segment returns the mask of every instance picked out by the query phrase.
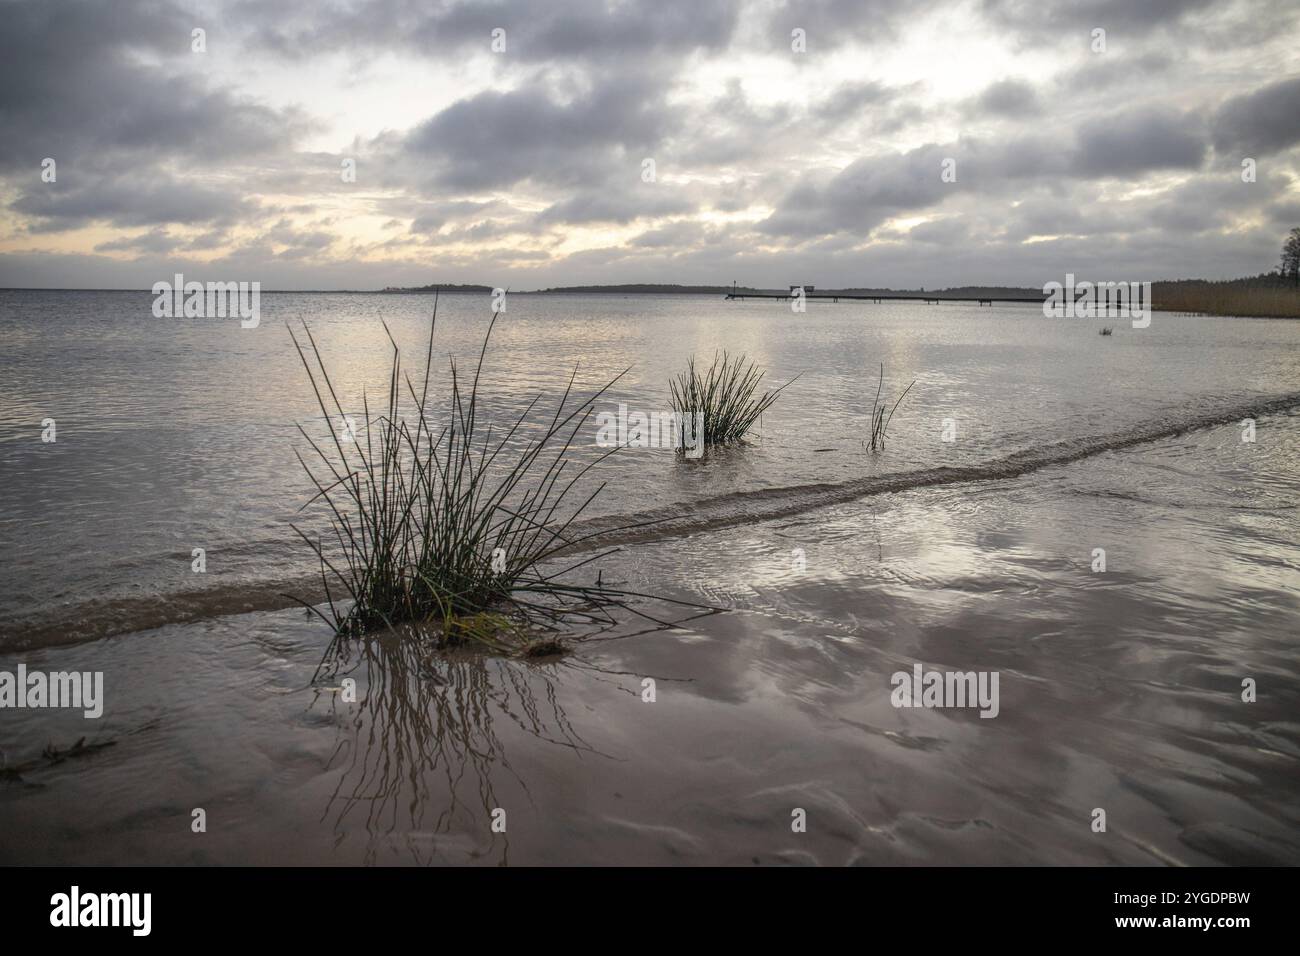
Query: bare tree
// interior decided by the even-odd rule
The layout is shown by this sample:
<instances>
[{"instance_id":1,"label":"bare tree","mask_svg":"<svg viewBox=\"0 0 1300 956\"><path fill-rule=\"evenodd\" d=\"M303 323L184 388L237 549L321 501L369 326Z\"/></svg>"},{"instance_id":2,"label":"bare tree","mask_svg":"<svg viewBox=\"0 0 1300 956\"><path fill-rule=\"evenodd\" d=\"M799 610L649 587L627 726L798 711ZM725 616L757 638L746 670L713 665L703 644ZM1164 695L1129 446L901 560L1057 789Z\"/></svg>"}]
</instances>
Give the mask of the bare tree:
<instances>
[{"instance_id":1,"label":"bare tree","mask_svg":"<svg viewBox=\"0 0 1300 956\"><path fill-rule=\"evenodd\" d=\"M1300 227L1292 229L1284 243L1281 258L1281 273L1283 277L1291 277L1300 286Z\"/></svg>"}]
</instances>

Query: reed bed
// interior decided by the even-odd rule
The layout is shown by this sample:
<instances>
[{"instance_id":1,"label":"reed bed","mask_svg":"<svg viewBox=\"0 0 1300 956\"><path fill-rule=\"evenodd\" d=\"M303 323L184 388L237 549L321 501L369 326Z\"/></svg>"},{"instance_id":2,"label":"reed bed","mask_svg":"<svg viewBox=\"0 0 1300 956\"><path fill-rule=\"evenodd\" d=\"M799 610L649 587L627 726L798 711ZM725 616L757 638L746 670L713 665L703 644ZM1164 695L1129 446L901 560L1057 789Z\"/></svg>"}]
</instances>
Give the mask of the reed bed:
<instances>
[{"instance_id":1,"label":"reed bed","mask_svg":"<svg viewBox=\"0 0 1300 956\"><path fill-rule=\"evenodd\" d=\"M454 359L450 362L450 390L439 428L429 401L437 311L436 298L423 365L414 379L404 371L401 352L385 324L393 358L382 412L373 418L364 392L365 435L348 442L331 430L331 441L320 441L298 426L311 449L312 464L297 454L317 493L302 507L321 502L328 510L333 539L313 538L294 526L318 558L329 614L301 600L340 635L355 635L411 623L437 625L430 633L440 646L476 643L502 650L525 651L542 636L576 625L613 625L619 608L664 626L668 625L634 605L651 596L604 585L573 583L573 573L612 552L590 538L626 528L577 535L574 524L606 486L602 483L589 493L578 483L617 447L579 466L569 454L594 405L621 375L586 398L574 398L576 366L560 399L532 438L524 439L525 425L542 401L536 397L504 428L496 430L482 418L481 377L496 317L489 323L472 377L465 381ZM304 322L301 339L290 331L326 422L347 418L312 331ZM566 564L559 556L580 543L597 553Z\"/></svg>"},{"instance_id":2,"label":"reed bed","mask_svg":"<svg viewBox=\"0 0 1300 956\"><path fill-rule=\"evenodd\" d=\"M701 372L693 355L689 360L687 370L670 381L671 407L683 423L703 420L704 445L726 445L741 441L768 408L773 405L782 392L794 379L775 389L758 394L758 389L765 374L743 355L735 357L724 351L716 354L707 371Z\"/></svg>"},{"instance_id":3,"label":"reed bed","mask_svg":"<svg viewBox=\"0 0 1300 956\"><path fill-rule=\"evenodd\" d=\"M1300 318L1300 289L1280 285L1265 285L1251 286L1230 282L1180 282L1176 283L1154 283L1152 287L1153 308L1163 311L1187 312L1229 316L1287 318Z\"/></svg>"}]
</instances>

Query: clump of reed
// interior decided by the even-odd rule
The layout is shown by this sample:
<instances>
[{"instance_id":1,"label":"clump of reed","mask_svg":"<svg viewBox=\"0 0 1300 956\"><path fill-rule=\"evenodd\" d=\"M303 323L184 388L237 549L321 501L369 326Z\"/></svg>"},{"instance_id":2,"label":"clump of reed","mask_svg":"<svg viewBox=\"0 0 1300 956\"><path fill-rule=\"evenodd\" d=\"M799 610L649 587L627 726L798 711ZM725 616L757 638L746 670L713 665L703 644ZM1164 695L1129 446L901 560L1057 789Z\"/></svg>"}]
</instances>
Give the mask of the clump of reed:
<instances>
[{"instance_id":1,"label":"clump of reed","mask_svg":"<svg viewBox=\"0 0 1300 956\"><path fill-rule=\"evenodd\" d=\"M1240 282L1185 281L1171 283L1157 282L1152 285L1153 307L1158 310L1230 316L1292 318L1300 317L1300 289L1282 284L1251 284Z\"/></svg>"},{"instance_id":2,"label":"clump of reed","mask_svg":"<svg viewBox=\"0 0 1300 956\"><path fill-rule=\"evenodd\" d=\"M373 418L363 392L365 435L348 442L331 430L331 442L319 441L299 426L312 451L315 468L297 454L317 492L303 508L320 500L328 510L334 539L328 543L294 528L313 550L319 562L329 615L300 600L341 635L353 636L409 623L438 625L431 634L440 646L475 643L503 650L526 648L541 634L576 624L612 625L618 607L663 624L630 604L651 596L604 586L570 583L570 573L610 553L609 549L552 571L546 563L574 545L598 546L589 540L602 532L574 534L574 524L605 486L578 491L581 478L618 448L577 466L569 454L595 403L622 375L583 400L573 398L576 366L556 407L529 440L525 424L542 399L536 398L498 431L483 421L480 381L496 316L489 324L472 378L465 382L454 359L450 362L450 391L439 428L429 398L437 299L422 371L416 380L403 371L402 354L384 323L393 352L384 411ZM305 345L290 331L325 421L348 420L313 334L304 322Z\"/></svg>"},{"instance_id":3,"label":"clump of reed","mask_svg":"<svg viewBox=\"0 0 1300 956\"><path fill-rule=\"evenodd\" d=\"M880 368L880 376L876 396L873 402L873 409L871 419L871 430L869 440L869 447L871 451L876 451L884 448L888 425L902 400L915 384L915 379L904 390L892 407L888 409L888 415L886 415L887 401L881 403L881 394L883 390L883 362Z\"/></svg>"},{"instance_id":4,"label":"clump of reed","mask_svg":"<svg viewBox=\"0 0 1300 956\"><path fill-rule=\"evenodd\" d=\"M687 369L670 382L671 406L681 422L683 431L693 422L703 421L703 444L708 445L725 445L741 441L766 410L772 406L780 395L794 380L774 389L758 394L758 389L765 374L743 355L735 357L724 351L716 354L707 371L701 372L693 355L688 361Z\"/></svg>"}]
</instances>

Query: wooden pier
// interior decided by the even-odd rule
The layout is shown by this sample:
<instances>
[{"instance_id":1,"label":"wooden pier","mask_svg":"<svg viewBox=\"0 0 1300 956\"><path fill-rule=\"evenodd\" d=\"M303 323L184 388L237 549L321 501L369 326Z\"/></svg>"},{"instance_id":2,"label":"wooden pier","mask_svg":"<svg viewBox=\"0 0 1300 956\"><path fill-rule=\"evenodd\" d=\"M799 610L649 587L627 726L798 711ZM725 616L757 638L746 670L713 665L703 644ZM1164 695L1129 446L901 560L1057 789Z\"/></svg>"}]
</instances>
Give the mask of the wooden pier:
<instances>
[{"instance_id":1,"label":"wooden pier","mask_svg":"<svg viewBox=\"0 0 1300 956\"><path fill-rule=\"evenodd\" d=\"M884 301L920 301L930 304L937 304L941 302L975 302L980 306L987 305L991 307L994 303L1013 303L1042 305L1046 297L937 296L924 294L860 294L824 293L804 293L804 300L820 300L838 302L842 299L849 301L870 301L878 304ZM783 300L787 301L795 298L796 293L757 293L739 292L734 289L725 296L725 300L764 299Z\"/></svg>"}]
</instances>

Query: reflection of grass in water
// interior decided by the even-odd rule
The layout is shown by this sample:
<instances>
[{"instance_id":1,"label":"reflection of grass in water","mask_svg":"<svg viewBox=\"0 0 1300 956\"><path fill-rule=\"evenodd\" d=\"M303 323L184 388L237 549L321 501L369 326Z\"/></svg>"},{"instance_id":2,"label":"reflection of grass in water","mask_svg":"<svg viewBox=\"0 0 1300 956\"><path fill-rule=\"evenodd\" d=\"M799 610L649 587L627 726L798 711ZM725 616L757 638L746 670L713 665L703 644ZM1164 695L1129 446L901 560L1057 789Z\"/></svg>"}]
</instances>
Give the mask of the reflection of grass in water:
<instances>
[{"instance_id":1,"label":"reflection of grass in water","mask_svg":"<svg viewBox=\"0 0 1300 956\"><path fill-rule=\"evenodd\" d=\"M351 736L341 740L332 760L343 756L342 775L323 814L327 817L337 809L335 824L338 843L344 841L350 824L363 825L370 838L365 862L375 862L379 838L405 835L408 848L419 863L432 861L437 844L421 840L417 834L449 834L458 817L472 819L473 833L488 835L494 848L498 837L490 830L491 811L499 806L494 783L504 773L527 794L527 785L511 767L496 728L503 718L538 740L577 751L596 753L573 728L557 697L553 668L464 650L453 656L399 632L354 639L335 638L317 676L331 683L361 672ZM509 840L502 834L502 863L506 862Z\"/></svg>"}]
</instances>

